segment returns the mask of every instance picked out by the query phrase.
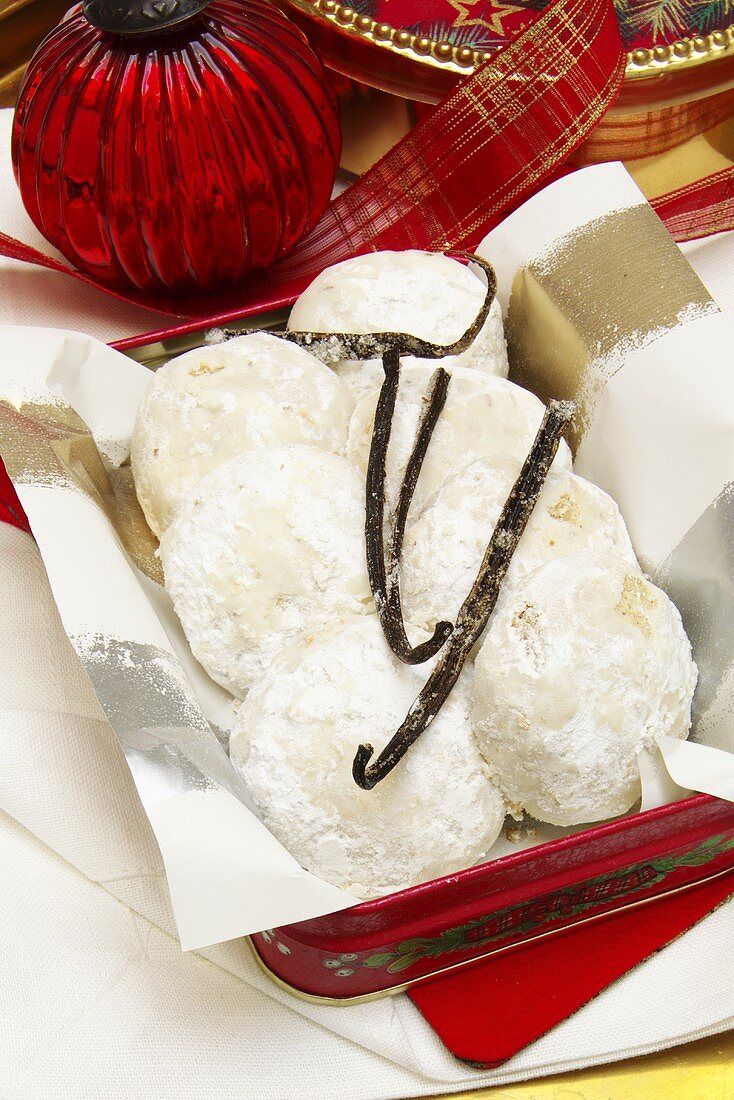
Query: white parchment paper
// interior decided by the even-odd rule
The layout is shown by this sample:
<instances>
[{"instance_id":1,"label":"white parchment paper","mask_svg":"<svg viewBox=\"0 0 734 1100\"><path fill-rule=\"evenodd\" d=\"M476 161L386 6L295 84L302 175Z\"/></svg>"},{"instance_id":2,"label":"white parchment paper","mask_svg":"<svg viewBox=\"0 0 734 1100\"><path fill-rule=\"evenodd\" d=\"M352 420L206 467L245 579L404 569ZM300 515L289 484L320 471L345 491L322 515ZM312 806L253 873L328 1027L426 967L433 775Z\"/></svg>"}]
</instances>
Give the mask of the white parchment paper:
<instances>
[{"instance_id":1,"label":"white parchment paper","mask_svg":"<svg viewBox=\"0 0 734 1100\"><path fill-rule=\"evenodd\" d=\"M54 455L53 432L45 440L41 410L72 408L89 428L111 469L126 463L136 409L150 377L146 369L88 336L48 328L0 329L0 402L5 402L5 444L17 454L10 467L44 561L63 623L122 747L163 856L182 946L196 948L348 907L357 900L305 871L266 830L248 806L248 798L222 747L232 714L229 699L194 662L165 592L134 565L103 508L74 482L67 464L39 463L39 447ZM730 370L734 330L697 282L671 240L667 249L657 219L622 168L607 165L582 171L551 186L510 217L480 247L497 269L503 306L510 317L552 297L553 282L603 222L605 232L624 232L632 213L638 232L648 226L662 285L695 288L666 325L638 314L633 332L620 323L617 343L607 334L597 347L577 336L585 315L599 304L580 295L567 316L563 299L551 302L546 345L556 328L572 346L579 363L574 385L588 394L586 421L578 443L577 470L609 490L621 506L643 565L680 605L702 674L694 743L660 743L660 758L642 761L643 807L660 804L693 789L732 798L734 771L732 710L734 697L734 562L729 551L734 531L734 372ZM609 255L608 285L624 295L624 277ZM554 363L537 362L538 390L548 384ZM501 841L492 855L518 849ZM560 831L541 831L535 843Z\"/></svg>"}]
</instances>

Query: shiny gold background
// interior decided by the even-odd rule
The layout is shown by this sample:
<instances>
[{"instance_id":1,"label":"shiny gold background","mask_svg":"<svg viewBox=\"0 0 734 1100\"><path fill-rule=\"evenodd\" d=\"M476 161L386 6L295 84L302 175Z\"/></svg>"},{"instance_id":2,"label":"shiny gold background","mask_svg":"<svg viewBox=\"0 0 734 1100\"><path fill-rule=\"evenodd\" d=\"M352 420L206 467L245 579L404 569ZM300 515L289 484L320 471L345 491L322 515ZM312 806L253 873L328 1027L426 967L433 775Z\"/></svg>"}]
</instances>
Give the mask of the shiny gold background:
<instances>
[{"instance_id":1,"label":"shiny gold background","mask_svg":"<svg viewBox=\"0 0 734 1100\"><path fill-rule=\"evenodd\" d=\"M721 1036L715 1036L666 1051L601 1067L517 1084L443 1095L438 1100L568 1100L732 1100L734 1096L734 1032Z\"/></svg>"}]
</instances>

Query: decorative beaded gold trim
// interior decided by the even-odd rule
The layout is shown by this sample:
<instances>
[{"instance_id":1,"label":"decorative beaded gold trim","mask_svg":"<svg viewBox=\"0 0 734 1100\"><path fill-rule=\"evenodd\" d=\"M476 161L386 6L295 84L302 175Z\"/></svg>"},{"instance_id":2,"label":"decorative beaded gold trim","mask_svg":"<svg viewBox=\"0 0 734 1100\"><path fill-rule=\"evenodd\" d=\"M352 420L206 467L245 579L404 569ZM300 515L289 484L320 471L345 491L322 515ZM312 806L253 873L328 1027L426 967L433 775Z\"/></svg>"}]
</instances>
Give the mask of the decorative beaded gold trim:
<instances>
[{"instance_id":1,"label":"decorative beaded gold trim","mask_svg":"<svg viewBox=\"0 0 734 1100\"><path fill-rule=\"evenodd\" d=\"M427 65L465 75L491 57L491 53L464 46L457 47L448 42L415 35L406 30L392 27L386 23L379 23L334 0L286 0L287 4L302 12L331 24L338 30L372 42L379 47L391 50Z\"/></svg>"},{"instance_id":2,"label":"decorative beaded gold trim","mask_svg":"<svg viewBox=\"0 0 734 1100\"><path fill-rule=\"evenodd\" d=\"M734 24L725 29L716 31L703 37L685 38L667 45L660 45L650 49L637 48L629 53L627 58L626 79L644 78L668 71L677 71L683 68L688 69L696 65L734 54Z\"/></svg>"},{"instance_id":3,"label":"decorative beaded gold trim","mask_svg":"<svg viewBox=\"0 0 734 1100\"><path fill-rule=\"evenodd\" d=\"M333 25L339 30L370 41L381 48L395 51L423 64L465 75L492 56L490 52L466 46L456 46L447 41L414 35L407 30L394 28L385 23L379 23L336 0L285 0L290 6ZM627 54L626 79L640 79L687 68L734 53L734 24L724 30L716 31L703 37L685 38L668 45L646 49L638 48Z\"/></svg>"}]
</instances>

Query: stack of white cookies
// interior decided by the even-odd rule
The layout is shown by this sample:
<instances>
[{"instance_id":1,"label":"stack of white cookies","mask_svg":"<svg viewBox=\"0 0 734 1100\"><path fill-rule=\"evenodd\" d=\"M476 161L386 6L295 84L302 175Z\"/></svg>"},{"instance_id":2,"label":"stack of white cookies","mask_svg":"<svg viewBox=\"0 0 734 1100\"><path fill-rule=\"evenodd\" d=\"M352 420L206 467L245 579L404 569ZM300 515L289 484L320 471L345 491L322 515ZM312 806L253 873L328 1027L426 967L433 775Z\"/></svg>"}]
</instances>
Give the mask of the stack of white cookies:
<instances>
[{"instance_id":1,"label":"stack of white cookies","mask_svg":"<svg viewBox=\"0 0 734 1100\"><path fill-rule=\"evenodd\" d=\"M357 745L368 739L379 752L400 725L433 666L402 664L385 641L368 582L365 554L365 475L382 369L380 361L321 360L272 334L253 333L183 355L157 371L141 404L132 445L133 472L140 503L159 541L166 585L193 652L210 676L241 701L231 736L231 754L266 825L305 867L360 897L372 897L464 868L488 854L509 812L564 826L596 821L627 812L641 794L636 754L660 734L687 737L696 670L677 609L641 572L618 507L602 490L571 472L571 453L562 443L502 588L499 601L476 652L442 710L396 768L370 792L360 789L351 776ZM439 619L454 620L473 583L495 523L540 425L545 407L535 396L510 382L500 309L495 301L479 336L463 354L439 361L453 376L411 505L401 564L401 595L408 634L414 645L428 636ZM466 331L482 306L487 288L471 269L442 255L410 252L372 254L334 266L316 279L293 307L289 328L327 333L397 331L449 345ZM386 499L394 506L434 363L407 358L403 363L387 464Z\"/></svg>"}]
</instances>

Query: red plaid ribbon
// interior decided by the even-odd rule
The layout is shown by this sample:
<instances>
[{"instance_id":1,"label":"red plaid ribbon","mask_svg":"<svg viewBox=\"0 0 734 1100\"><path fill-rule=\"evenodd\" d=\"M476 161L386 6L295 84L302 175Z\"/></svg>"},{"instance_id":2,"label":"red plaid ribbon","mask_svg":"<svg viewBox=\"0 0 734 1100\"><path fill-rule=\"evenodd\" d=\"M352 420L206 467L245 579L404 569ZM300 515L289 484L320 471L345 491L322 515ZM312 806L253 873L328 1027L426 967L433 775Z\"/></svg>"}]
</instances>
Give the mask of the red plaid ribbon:
<instances>
[{"instance_id":1,"label":"red plaid ribbon","mask_svg":"<svg viewBox=\"0 0 734 1100\"><path fill-rule=\"evenodd\" d=\"M717 233L734 229L734 166L718 172L653 200L651 204L677 242L701 238Z\"/></svg>"},{"instance_id":2,"label":"red plaid ribbon","mask_svg":"<svg viewBox=\"0 0 734 1100\"><path fill-rule=\"evenodd\" d=\"M102 287L89 277L12 238L0 235L0 254L61 271L123 299L178 316L190 317L196 326L218 324L290 303L322 269L351 256L380 249L460 247L475 244L499 219L552 176L595 127L618 94L626 61L611 0L553 0L536 22L463 83L347 191L332 203L317 226L287 259L240 290L185 300L146 297Z\"/></svg>"}]
</instances>

